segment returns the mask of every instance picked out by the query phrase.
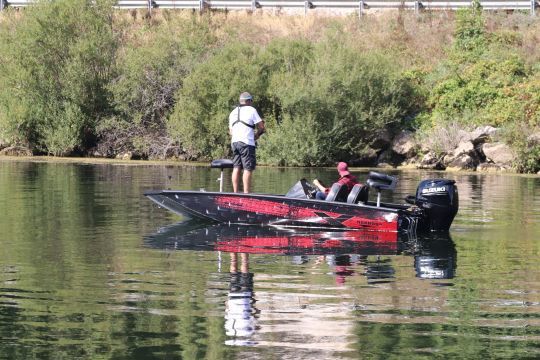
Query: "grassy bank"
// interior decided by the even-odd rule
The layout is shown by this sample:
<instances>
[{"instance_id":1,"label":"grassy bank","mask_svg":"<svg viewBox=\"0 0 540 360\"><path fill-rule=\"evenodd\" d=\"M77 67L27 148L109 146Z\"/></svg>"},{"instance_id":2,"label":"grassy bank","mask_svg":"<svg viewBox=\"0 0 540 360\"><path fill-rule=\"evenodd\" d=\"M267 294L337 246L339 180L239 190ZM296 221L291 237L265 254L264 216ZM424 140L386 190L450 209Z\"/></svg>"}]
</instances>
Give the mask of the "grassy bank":
<instances>
[{"instance_id":1,"label":"grassy bank","mask_svg":"<svg viewBox=\"0 0 540 360\"><path fill-rule=\"evenodd\" d=\"M519 155L515 166L518 171L533 172L540 170L540 145L528 140L527 135L540 130L540 21L525 13L503 14L474 11L446 12L425 12L418 16L404 12L385 12L363 17L361 21L354 15L341 17L272 15L267 13L229 12L153 11L151 16L141 11L114 11L108 1L98 1L95 7L82 0L62 0L18 11L4 11L0 16L0 61L4 69L0 74L0 146L18 144L29 148L33 153L60 156L86 155L112 157L129 152L137 158L199 160L228 156L227 116L241 91L247 90L255 94L255 103L266 120L269 132L260 142L259 159L263 164L300 166L329 164L339 159L360 165L370 154L384 152L379 140L405 129L416 131L420 142L427 143L434 149L444 149L446 145L436 135L443 129L456 126L466 129L481 125L501 127L501 140L511 145Z\"/></svg>"}]
</instances>

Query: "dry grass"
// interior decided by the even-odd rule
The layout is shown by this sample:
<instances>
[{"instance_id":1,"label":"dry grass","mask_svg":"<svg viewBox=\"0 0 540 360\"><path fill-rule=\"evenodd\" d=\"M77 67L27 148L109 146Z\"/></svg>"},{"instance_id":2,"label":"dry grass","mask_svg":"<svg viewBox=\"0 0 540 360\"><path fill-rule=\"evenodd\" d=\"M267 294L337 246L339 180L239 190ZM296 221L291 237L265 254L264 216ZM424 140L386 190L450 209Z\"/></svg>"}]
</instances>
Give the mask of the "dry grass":
<instances>
[{"instance_id":1,"label":"dry grass","mask_svg":"<svg viewBox=\"0 0 540 360\"><path fill-rule=\"evenodd\" d=\"M455 21L455 13L450 11L427 11L418 16L410 11L389 10L376 12L359 18L356 12L338 15L325 12L313 12L306 16L302 12L262 11L207 11L201 14L196 11L186 10L153 10L151 17L145 10L115 11L115 26L123 31L125 42L144 42L144 37L152 38L152 31L165 24L173 36L181 36L183 23L188 20L200 21L208 23L221 44L234 39L248 43L264 45L277 38L293 38L304 39L315 42L321 39L330 28L342 30L344 44L358 48L364 51L382 51L401 54L396 60L406 67L417 66L429 71L432 66L445 57L445 50L452 44ZM521 53L531 65L540 60L540 20L524 14L513 14L486 12L486 25L489 32L504 30L517 31L523 40L516 50Z\"/></svg>"},{"instance_id":2,"label":"dry grass","mask_svg":"<svg viewBox=\"0 0 540 360\"><path fill-rule=\"evenodd\" d=\"M190 20L207 22L222 44L234 39L248 43L264 45L277 38L296 38L316 42L324 36L330 28L337 29L343 33L343 44L365 51L379 51L398 52L404 54L395 60L405 62L404 65L430 66L434 59L444 58L444 50L451 42L454 23L452 13L439 12L435 13L426 13L419 17L409 12L387 11L360 18L355 14L337 16L323 13L319 14L299 15L267 12L229 11L211 11L200 14L190 11L153 11L151 17L144 11L116 11L115 16L116 28L122 31L124 40L132 45L149 41L155 34L152 29L156 30L161 25L167 24L167 29L175 36L181 36L183 22Z\"/></svg>"},{"instance_id":3,"label":"dry grass","mask_svg":"<svg viewBox=\"0 0 540 360\"><path fill-rule=\"evenodd\" d=\"M432 128L419 130L416 134L416 139L418 144L421 144L421 146L424 151L428 149L434 151L438 155L451 153L455 149L456 149L461 142L469 138L470 134L467 132L472 129L467 129L464 125L457 122L451 122L447 124L437 126Z\"/></svg>"}]
</instances>

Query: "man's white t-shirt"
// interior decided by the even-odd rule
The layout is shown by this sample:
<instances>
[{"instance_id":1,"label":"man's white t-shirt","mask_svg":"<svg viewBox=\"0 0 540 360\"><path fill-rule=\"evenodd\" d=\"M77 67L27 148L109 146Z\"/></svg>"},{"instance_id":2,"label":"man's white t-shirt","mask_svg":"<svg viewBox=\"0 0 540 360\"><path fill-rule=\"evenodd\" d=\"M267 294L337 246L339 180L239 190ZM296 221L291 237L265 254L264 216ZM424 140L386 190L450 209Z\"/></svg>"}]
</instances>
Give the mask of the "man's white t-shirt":
<instances>
[{"instance_id":1,"label":"man's white t-shirt","mask_svg":"<svg viewBox=\"0 0 540 360\"><path fill-rule=\"evenodd\" d=\"M232 135L231 143L238 142L242 142L248 145L255 146L255 133L253 129L240 122L236 123L233 127L233 125L238 119L238 112L240 109L240 120L250 125L255 125L262 121L262 120L257 111L254 107L250 106L241 106L234 109L229 116L229 128Z\"/></svg>"}]
</instances>

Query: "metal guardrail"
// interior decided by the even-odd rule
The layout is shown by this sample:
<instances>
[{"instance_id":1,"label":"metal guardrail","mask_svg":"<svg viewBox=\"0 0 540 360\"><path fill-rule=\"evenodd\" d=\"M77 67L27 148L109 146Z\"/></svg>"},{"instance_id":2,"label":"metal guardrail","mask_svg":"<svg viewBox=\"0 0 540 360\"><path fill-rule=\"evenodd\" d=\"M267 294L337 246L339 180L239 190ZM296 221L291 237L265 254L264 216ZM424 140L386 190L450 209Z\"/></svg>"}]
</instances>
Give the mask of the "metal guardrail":
<instances>
[{"instance_id":1,"label":"metal guardrail","mask_svg":"<svg viewBox=\"0 0 540 360\"><path fill-rule=\"evenodd\" d=\"M361 0L355 1L323 0L197 0L117 0L116 8L127 9L146 9L150 11L157 8L164 9L193 9L201 11L205 9L246 10L267 9L303 9L306 15L311 9L345 10L356 11L361 15L370 9L404 9L417 11L426 10L455 10L470 7L472 2L467 0L447 1L443 0L423 1L419 0L409 1L381 1ZM480 4L484 10L518 10L529 11L534 17L537 7L540 7L538 0L481 0ZM24 7L32 4L36 0L0 0L0 11L6 7Z\"/></svg>"}]
</instances>

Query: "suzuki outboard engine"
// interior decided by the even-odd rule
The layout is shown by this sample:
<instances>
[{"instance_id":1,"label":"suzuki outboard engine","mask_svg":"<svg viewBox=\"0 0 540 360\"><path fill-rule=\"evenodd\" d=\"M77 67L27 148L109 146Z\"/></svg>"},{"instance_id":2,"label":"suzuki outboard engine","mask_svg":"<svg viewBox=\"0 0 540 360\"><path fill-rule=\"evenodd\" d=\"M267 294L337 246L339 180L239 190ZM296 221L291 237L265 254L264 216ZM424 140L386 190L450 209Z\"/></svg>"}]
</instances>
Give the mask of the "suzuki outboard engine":
<instances>
[{"instance_id":1,"label":"suzuki outboard engine","mask_svg":"<svg viewBox=\"0 0 540 360\"><path fill-rule=\"evenodd\" d=\"M454 180L442 179L429 179L421 182L417 189L415 200L415 205L422 209L425 215L425 231L448 231L458 210L459 204L458 190Z\"/></svg>"}]
</instances>

